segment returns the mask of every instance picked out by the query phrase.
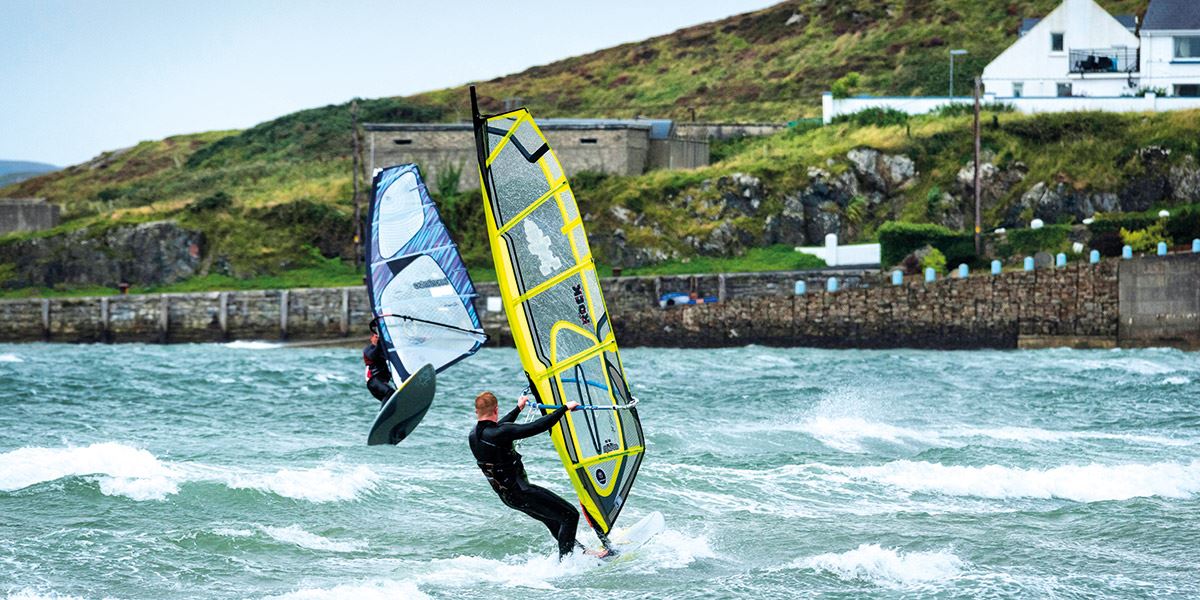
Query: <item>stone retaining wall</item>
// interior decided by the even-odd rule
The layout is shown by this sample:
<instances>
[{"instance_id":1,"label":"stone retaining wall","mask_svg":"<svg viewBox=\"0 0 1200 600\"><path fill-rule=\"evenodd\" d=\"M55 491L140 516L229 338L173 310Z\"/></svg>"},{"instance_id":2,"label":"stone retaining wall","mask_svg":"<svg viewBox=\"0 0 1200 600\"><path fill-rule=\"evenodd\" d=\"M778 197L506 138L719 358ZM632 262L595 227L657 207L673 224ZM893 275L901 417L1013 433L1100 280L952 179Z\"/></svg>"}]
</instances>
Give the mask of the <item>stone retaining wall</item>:
<instances>
[{"instance_id":1,"label":"stone retaining wall","mask_svg":"<svg viewBox=\"0 0 1200 600\"><path fill-rule=\"evenodd\" d=\"M1199 254L1070 265L1060 268L946 279L928 283L912 278L895 287L879 271L821 271L658 277L610 277L603 282L606 299L622 346L715 347L754 343L779 346L963 348L1013 348L1024 345L1066 345L1107 347L1122 343L1171 345L1188 337L1160 338L1134 320L1124 326L1121 319L1133 294L1128 287L1144 280L1129 273L1148 273L1154 281L1169 282L1169 294L1200 297L1200 277L1188 277L1200 270ZM236 339L303 340L365 337L370 312L365 289L356 287L0 301L0 341L131 342L219 341ZM510 343L511 338L503 312L487 312L487 298L499 294L495 283L481 283L477 308L495 344ZM719 297L719 303L659 308L657 301L662 293L679 291ZM828 276L840 277L839 292L824 292ZM794 282L807 280L810 293L794 296ZM1183 316L1184 328L1195 325L1196 318ZM1168 305L1145 305L1143 311Z\"/></svg>"}]
</instances>

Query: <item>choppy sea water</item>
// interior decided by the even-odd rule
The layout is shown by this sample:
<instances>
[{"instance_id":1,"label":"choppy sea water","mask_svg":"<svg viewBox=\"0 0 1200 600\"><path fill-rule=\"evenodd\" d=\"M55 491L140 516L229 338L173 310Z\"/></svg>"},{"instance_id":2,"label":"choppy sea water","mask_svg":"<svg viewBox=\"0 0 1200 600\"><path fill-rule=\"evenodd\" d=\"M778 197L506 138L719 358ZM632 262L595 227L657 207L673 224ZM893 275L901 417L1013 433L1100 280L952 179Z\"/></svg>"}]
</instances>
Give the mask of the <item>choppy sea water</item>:
<instances>
[{"instance_id":1,"label":"choppy sea water","mask_svg":"<svg viewBox=\"0 0 1200 600\"><path fill-rule=\"evenodd\" d=\"M667 529L641 549L610 563L579 555L559 564L544 527L503 507L475 467L466 445L473 396L483 388L512 399L524 385L512 350L486 350L439 376L437 400L421 428L398 447L366 447L365 434L377 405L360 382L360 358L354 349L284 349L257 342L224 345L122 346L0 345L0 596L11 598L644 598L941 597L1200 597L1200 356L1171 350L955 352L747 348L716 350L629 349L622 353L647 434L648 454L619 527L656 510L665 514ZM532 479L573 498L547 437L522 445Z\"/></svg>"}]
</instances>

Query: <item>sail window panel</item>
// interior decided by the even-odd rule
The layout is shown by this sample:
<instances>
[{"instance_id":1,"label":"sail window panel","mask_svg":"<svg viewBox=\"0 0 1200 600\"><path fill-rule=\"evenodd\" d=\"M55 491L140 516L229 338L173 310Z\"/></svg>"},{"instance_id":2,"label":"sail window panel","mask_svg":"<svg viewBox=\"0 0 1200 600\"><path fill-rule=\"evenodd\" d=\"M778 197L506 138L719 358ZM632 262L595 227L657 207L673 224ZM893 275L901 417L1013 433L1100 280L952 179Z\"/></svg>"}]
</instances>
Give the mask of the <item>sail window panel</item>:
<instances>
[{"instance_id":1,"label":"sail window panel","mask_svg":"<svg viewBox=\"0 0 1200 600\"><path fill-rule=\"evenodd\" d=\"M581 334L575 330L566 327L558 329L556 335L554 356L556 361L561 361L592 349L596 344L592 338ZM591 390L594 394L607 393L606 391ZM583 403L583 399L573 398L578 399ZM599 380L603 384L603 379Z\"/></svg>"},{"instance_id":2,"label":"sail window panel","mask_svg":"<svg viewBox=\"0 0 1200 600\"><path fill-rule=\"evenodd\" d=\"M541 147L546 144L545 140L540 135L530 121L522 121L509 143L518 142L526 154L531 156L538 152Z\"/></svg>"},{"instance_id":3,"label":"sail window panel","mask_svg":"<svg viewBox=\"0 0 1200 600\"><path fill-rule=\"evenodd\" d=\"M562 225L561 215L555 203L551 201L542 203L503 235L510 241L515 266L520 273L520 290L522 294L572 267L575 263L569 240L561 231Z\"/></svg>"},{"instance_id":4,"label":"sail window panel","mask_svg":"<svg viewBox=\"0 0 1200 600\"><path fill-rule=\"evenodd\" d=\"M513 118L506 117L504 118L496 118L487 120L489 151L494 150L503 138L511 129L515 122Z\"/></svg>"},{"instance_id":5,"label":"sail window panel","mask_svg":"<svg viewBox=\"0 0 1200 600\"><path fill-rule=\"evenodd\" d=\"M588 245L587 238L582 227L577 226L571 229L570 232L571 237L574 241L574 246L580 260L584 260L590 253L590 249Z\"/></svg>"},{"instance_id":6,"label":"sail window panel","mask_svg":"<svg viewBox=\"0 0 1200 600\"><path fill-rule=\"evenodd\" d=\"M476 319L455 290L441 266L431 257L423 255L416 258L402 270L379 292L375 308L376 314L410 316L464 330L477 330ZM396 316L385 316L381 320L384 329L395 350L402 372L411 373L425 363L431 363L440 368L473 351L484 340L482 335L412 321Z\"/></svg>"},{"instance_id":7,"label":"sail window panel","mask_svg":"<svg viewBox=\"0 0 1200 600\"><path fill-rule=\"evenodd\" d=\"M543 159L544 160L552 182L557 181L563 176L562 168L555 154L552 150L546 153Z\"/></svg>"},{"instance_id":8,"label":"sail window panel","mask_svg":"<svg viewBox=\"0 0 1200 600\"><path fill-rule=\"evenodd\" d=\"M578 441L581 461L601 454L620 450L622 441L617 422L617 411L606 411L585 410L567 413L567 417ZM562 384L564 402L575 401L583 405L610 406L611 402L600 358L596 357L560 374L559 378Z\"/></svg>"},{"instance_id":9,"label":"sail window panel","mask_svg":"<svg viewBox=\"0 0 1200 600\"><path fill-rule=\"evenodd\" d=\"M378 202L376 223L374 224L379 258L385 259L394 256L410 241L415 237L425 224L424 209L418 180L415 172L408 172L403 174L387 187Z\"/></svg>"},{"instance_id":10,"label":"sail window panel","mask_svg":"<svg viewBox=\"0 0 1200 600\"><path fill-rule=\"evenodd\" d=\"M560 321L570 323L587 331L592 331L592 323L589 313L579 311L583 300L582 283L577 277L570 277L526 300L528 308L527 315L531 315L530 324L538 354L542 357L546 365L550 366L552 331L554 325ZM558 348L556 360L562 360L568 357L569 350Z\"/></svg>"},{"instance_id":11,"label":"sail window panel","mask_svg":"<svg viewBox=\"0 0 1200 600\"><path fill-rule=\"evenodd\" d=\"M568 222L578 219L579 213L576 201L570 189L568 188L559 193L559 199L562 205L566 220Z\"/></svg>"},{"instance_id":12,"label":"sail window panel","mask_svg":"<svg viewBox=\"0 0 1200 600\"><path fill-rule=\"evenodd\" d=\"M501 221L505 224L535 201L550 191L549 184L539 165L528 161L514 144L505 144L491 166Z\"/></svg>"}]
</instances>

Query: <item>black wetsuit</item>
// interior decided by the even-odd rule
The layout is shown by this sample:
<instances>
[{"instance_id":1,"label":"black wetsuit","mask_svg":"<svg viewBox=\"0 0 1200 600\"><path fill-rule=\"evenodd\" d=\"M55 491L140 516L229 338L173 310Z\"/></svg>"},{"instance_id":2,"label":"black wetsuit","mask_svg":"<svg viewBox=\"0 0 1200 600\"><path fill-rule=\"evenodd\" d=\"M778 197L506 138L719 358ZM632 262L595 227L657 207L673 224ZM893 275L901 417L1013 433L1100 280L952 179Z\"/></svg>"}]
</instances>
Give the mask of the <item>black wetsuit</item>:
<instances>
[{"instance_id":1,"label":"black wetsuit","mask_svg":"<svg viewBox=\"0 0 1200 600\"><path fill-rule=\"evenodd\" d=\"M497 422L480 420L469 436L470 446L479 466L504 504L524 513L546 525L558 543L560 557L572 552L576 544L575 537L580 514L571 504L552 492L529 482L520 455L513 447L513 441L533 436L549 430L565 414L566 408L561 406L556 411L528 424L513 423L521 410L515 408Z\"/></svg>"},{"instance_id":2,"label":"black wetsuit","mask_svg":"<svg viewBox=\"0 0 1200 600\"><path fill-rule=\"evenodd\" d=\"M368 389L375 398L382 402L386 401L396 390L391 381L391 374L387 364L386 351L382 343L378 344L368 344L363 350L363 359L366 366L366 377Z\"/></svg>"}]
</instances>

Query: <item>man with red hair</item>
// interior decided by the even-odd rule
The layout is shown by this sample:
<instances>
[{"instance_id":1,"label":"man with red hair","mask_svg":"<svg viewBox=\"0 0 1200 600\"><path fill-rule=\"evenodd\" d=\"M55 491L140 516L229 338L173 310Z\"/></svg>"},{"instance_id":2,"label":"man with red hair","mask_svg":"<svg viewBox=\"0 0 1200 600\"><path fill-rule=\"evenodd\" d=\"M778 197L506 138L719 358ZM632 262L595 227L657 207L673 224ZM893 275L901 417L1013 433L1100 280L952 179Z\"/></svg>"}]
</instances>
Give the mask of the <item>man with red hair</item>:
<instances>
[{"instance_id":1,"label":"man with red hair","mask_svg":"<svg viewBox=\"0 0 1200 600\"><path fill-rule=\"evenodd\" d=\"M529 482L520 455L513 446L513 441L530 437L547 431L561 419L567 410L574 410L580 405L573 401L530 423L516 425L515 420L529 399L523 395L518 401L517 406L503 417L499 417L497 398L490 392L483 392L475 400L477 424L468 437L471 450L489 483L505 504L543 523L558 542L560 559L575 549L579 512L571 504L552 492Z\"/></svg>"}]
</instances>

